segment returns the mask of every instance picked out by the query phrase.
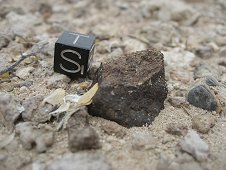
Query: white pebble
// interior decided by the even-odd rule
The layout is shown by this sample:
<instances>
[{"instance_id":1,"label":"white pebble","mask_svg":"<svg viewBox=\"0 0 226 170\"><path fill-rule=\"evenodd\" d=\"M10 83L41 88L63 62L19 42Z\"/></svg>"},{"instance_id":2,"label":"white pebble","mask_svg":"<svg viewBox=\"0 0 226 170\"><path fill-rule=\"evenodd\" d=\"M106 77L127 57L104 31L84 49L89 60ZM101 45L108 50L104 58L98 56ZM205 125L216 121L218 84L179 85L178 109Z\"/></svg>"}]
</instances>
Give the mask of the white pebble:
<instances>
[{"instance_id":1,"label":"white pebble","mask_svg":"<svg viewBox=\"0 0 226 170\"><path fill-rule=\"evenodd\" d=\"M25 86L23 86L18 90L22 93L24 93L29 91L29 89Z\"/></svg>"}]
</instances>

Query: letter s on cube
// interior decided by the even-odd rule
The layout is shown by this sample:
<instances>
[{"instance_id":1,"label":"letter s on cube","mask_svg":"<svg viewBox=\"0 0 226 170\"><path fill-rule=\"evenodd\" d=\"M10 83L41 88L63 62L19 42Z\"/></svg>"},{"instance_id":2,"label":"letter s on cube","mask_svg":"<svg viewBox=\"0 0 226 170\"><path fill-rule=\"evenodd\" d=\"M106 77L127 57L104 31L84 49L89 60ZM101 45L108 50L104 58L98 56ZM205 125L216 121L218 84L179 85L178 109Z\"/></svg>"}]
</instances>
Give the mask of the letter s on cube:
<instances>
[{"instance_id":1,"label":"letter s on cube","mask_svg":"<svg viewBox=\"0 0 226 170\"><path fill-rule=\"evenodd\" d=\"M81 78L87 77L86 76L90 68L90 64L91 64L94 52L95 42L95 36L89 35L85 35L77 33L69 32L64 32L58 39L56 43L55 42L54 61L54 71L68 76L72 79Z\"/></svg>"}]
</instances>

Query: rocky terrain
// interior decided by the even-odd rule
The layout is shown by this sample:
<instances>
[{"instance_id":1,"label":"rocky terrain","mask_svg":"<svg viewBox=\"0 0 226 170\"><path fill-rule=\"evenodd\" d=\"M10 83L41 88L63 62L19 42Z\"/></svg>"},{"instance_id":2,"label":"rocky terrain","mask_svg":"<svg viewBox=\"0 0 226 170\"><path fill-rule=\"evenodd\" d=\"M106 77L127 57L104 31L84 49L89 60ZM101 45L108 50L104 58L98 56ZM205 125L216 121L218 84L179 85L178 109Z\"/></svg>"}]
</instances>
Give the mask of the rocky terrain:
<instances>
[{"instance_id":1,"label":"rocky terrain","mask_svg":"<svg viewBox=\"0 0 226 170\"><path fill-rule=\"evenodd\" d=\"M51 0L28 1L24 0L0 0L0 170L123 170L127 169L136 170L226 170L226 36L226 0L221 0L121 0L61 0L57 1ZM53 72L54 43L63 31L71 31L86 34L92 34L96 36L95 63L93 68L98 68L98 62L118 61L121 57L130 56L132 52L154 48L160 51L164 56L165 75L168 92L164 107L151 124L140 127L134 127L126 128L112 121L90 115L86 105L90 104L90 99L81 105L80 110L75 110L76 106L73 102L69 105L63 103L63 97L69 95L68 100L73 100L70 95L85 94L94 85L90 78L73 81L66 76ZM65 109L70 113L75 113L71 117L65 116ZM136 81L128 80L132 84ZM107 96L102 95L104 101ZM118 76L117 83L121 81ZM101 95L97 99L101 101ZM142 107L148 107L143 103ZM119 63L119 67L124 65Z\"/></svg>"}]
</instances>

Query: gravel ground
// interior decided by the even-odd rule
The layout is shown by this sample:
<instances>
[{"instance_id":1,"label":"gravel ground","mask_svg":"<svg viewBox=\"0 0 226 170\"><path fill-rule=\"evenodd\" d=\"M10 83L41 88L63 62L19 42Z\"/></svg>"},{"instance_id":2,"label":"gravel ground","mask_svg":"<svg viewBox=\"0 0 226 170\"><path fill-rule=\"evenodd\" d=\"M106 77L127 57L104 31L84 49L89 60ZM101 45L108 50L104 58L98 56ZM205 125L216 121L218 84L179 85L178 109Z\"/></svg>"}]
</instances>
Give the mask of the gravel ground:
<instances>
[{"instance_id":1,"label":"gravel ground","mask_svg":"<svg viewBox=\"0 0 226 170\"><path fill-rule=\"evenodd\" d=\"M122 170L126 169L137 170L168 170L203 170L226 170L226 107L226 2L222 0L161 0L157 1L153 0L61 0L57 1L51 0L28 1L24 0L0 0L0 70L15 63L21 56L21 52L25 55L36 49L38 45L48 42L40 53L36 53L26 59L13 69L0 76L0 170L62 170L94 170ZM54 73L53 68L53 60L54 44L60 34L65 30L96 35L96 41L95 60L103 62L114 59L129 53L153 47L159 50L164 54L165 68L168 90L168 95L164 104L164 108L149 126L126 128L111 121L88 115L86 107L73 115L67 124L67 128L59 131L54 131L63 116L49 118L49 113L59 107L59 102L55 104L42 103L43 99L50 95L55 89L61 89L62 94L85 93L90 86L90 79L71 81L68 77Z\"/></svg>"}]
</instances>

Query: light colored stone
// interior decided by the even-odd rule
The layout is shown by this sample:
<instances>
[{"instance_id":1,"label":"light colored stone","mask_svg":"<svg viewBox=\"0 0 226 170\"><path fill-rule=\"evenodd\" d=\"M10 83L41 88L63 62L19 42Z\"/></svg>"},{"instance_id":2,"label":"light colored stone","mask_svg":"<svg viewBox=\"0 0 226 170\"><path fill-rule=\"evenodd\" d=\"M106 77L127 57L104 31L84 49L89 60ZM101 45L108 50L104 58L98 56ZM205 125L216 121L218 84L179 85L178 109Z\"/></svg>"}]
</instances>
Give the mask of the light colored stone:
<instances>
[{"instance_id":1,"label":"light colored stone","mask_svg":"<svg viewBox=\"0 0 226 170\"><path fill-rule=\"evenodd\" d=\"M209 147L207 143L203 140L200 137L197 133L197 132L193 130L189 130L186 136L179 143L182 150L190 154L196 159L199 161L203 161L203 160L207 159L209 152Z\"/></svg>"},{"instance_id":2,"label":"light colored stone","mask_svg":"<svg viewBox=\"0 0 226 170\"><path fill-rule=\"evenodd\" d=\"M45 170L45 165L41 163L37 162L33 162L32 165L32 170Z\"/></svg>"},{"instance_id":3,"label":"light colored stone","mask_svg":"<svg viewBox=\"0 0 226 170\"><path fill-rule=\"evenodd\" d=\"M26 67L25 67L17 70L16 73L17 76L22 79L27 79L32 73L35 69L34 67L30 66Z\"/></svg>"},{"instance_id":4,"label":"light colored stone","mask_svg":"<svg viewBox=\"0 0 226 170\"><path fill-rule=\"evenodd\" d=\"M225 46L226 44L226 36L218 36L216 39L216 41L217 45L221 46Z\"/></svg>"},{"instance_id":5,"label":"light colored stone","mask_svg":"<svg viewBox=\"0 0 226 170\"><path fill-rule=\"evenodd\" d=\"M138 40L127 37L123 39L123 44L125 47L125 51L126 53L139 51L144 50L146 49L146 45L140 41L138 41Z\"/></svg>"},{"instance_id":6,"label":"light colored stone","mask_svg":"<svg viewBox=\"0 0 226 170\"><path fill-rule=\"evenodd\" d=\"M164 55L165 62L167 65L168 66L176 68L177 67L189 67L192 61L194 60L195 56L194 54L188 51L183 50L180 48L174 48L173 50L167 51L162 51L162 52Z\"/></svg>"},{"instance_id":7,"label":"light colored stone","mask_svg":"<svg viewBox=\"0 0 226 170\"><path fill-rule=\"evenodd\" d=\"M29 91L29 89L25 86L22 86L22 88L21 86L19 90L21 93L25 93Z\"/></svg>"},{"instance_id":8,"label":"light colored stone","mask_svg":"<svg viewBox=\"0 0 226 170\"><path fill-rule=\"evenodd\" d=\"M34 96L29 98L24 101L23 100L23 105L25 109L25 110L22 114L22 116L23 120L28 121L38 122L40 123L45 122L49 120L50 120L50 115L47 113L50 113L53 109L55 107L50 104L45 103L45 104L42 103L43 97L41 96Z\"/></svg>"},{"instance_id":9,"label":"light colored stone","mask_svg":"<svg viewBox=\"0 0 226 170\"><path fill-rule=\"evenodd\" d=\"M47 81L47 86L49 89L56 88L65 88L71 80L70 79L70 78L65 75L56 73L54 74L52 74L54 75L50 77Z\"/></svg>"},{"instance_id":10,"label":"light colored stone","mask_svg":"<svg viewBox=\"0 0 226 170\"><path fill-rule=\"evenodd\" d=\"M110 55L111 57L111 58L115 59L121 56L122 54L123 56L123 50L121 48L117 48L113 50Z\"/></svg>"}]
</instances>

